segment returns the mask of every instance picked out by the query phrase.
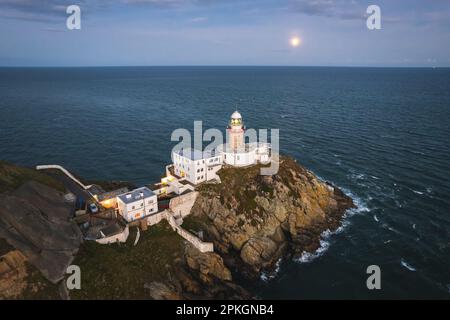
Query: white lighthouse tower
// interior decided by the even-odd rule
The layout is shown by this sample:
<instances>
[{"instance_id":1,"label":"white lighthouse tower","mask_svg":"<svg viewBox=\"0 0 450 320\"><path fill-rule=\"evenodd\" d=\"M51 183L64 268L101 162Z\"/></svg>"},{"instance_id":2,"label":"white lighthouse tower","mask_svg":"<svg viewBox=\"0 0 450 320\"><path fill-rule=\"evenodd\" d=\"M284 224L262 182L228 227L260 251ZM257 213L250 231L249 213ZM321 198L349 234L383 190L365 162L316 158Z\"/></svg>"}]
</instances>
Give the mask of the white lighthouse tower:
<instances>
[{"instance_id":1,"label":"white lighthouse tower","mask_svg":"<svg viewBox=\"0 0 450 320\"><path fill-rule=\"evenodd\" d=\"M234 152L242 152L245 146L244 141L244 135L245 129L243 123L241 114L236 110L232 115L227 129L228 143L229 150L227 151Z\"/></svg>"}]
</instances>

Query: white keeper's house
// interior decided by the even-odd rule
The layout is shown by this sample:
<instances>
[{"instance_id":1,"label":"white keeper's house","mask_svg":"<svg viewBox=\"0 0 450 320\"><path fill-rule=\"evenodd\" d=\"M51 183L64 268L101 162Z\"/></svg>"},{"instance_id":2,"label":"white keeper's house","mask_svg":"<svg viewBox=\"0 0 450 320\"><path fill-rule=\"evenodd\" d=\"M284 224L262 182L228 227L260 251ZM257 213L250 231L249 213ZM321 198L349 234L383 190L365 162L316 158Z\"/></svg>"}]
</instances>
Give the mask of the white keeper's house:
<instances>
[{"instance_id":1,"label":"white keeper's house","mask_svg":"<svg viewBox=\"0 0 450 320\"><path fill-rule=\"evenodd\" d=\"M130 222L149 216L158 212L157 195L153 191L146 187L140 187L142 188L135 189L129 192L121 194L117 196L117 206L119 214L128 222Z\"/></svg>"},{"instance_id":2,"label":"white keeper's house","mask_svg":"<svg viewBox=\"0 0 450 320\"><path fill-rule=\"evenodd\" d=\"M219 146L213 151L203 151L192 149L173 150L172 154L174 174L178 177L184 179L194 185L207 181L218 179L217 173L224 164L232 166L241 167L249 166L261 163L265 164L271 162L271 145L268 143L258 143L260 142L245 143L245 127L240 113L236 110L232 115L227 130L227 143Z\"/></svg>"},{"instance_id":3,"label":"white keeper's house","mask_svg":"<svg viewBox=\"0 0 450 320\"><path fill-rule=\"evenodd\" d=\"M203 152L195 149L182 149L173 152L174 172L179 178L184 178L189 182L195 185L207 181L212 180L217 178L216 172L222 167L222 155L214 151L207 151Z\"/></svg>"}]
</instances>

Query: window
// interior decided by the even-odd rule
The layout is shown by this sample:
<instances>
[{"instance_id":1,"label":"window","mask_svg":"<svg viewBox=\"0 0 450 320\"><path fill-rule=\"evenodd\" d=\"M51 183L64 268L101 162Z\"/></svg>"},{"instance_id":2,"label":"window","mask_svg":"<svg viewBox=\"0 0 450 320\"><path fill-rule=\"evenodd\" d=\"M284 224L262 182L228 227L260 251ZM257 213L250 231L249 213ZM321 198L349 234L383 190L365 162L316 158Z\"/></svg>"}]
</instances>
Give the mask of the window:
<instances>
[{"instance_id":1,"label":"window","mask_svg":"<svg viewBox=\"0 0 450 320\"><path fill-rule=\"evenodd\" d=\"M135 208L135 206L132 206L133 211Z\"/></svg>"}]
</instances>

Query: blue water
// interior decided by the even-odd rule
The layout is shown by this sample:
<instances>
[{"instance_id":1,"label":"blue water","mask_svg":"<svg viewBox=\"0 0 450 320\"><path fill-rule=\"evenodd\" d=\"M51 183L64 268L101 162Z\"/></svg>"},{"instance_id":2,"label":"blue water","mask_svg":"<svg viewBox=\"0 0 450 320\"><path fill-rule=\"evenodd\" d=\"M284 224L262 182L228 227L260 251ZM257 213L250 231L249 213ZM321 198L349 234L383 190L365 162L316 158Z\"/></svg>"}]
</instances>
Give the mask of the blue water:
<instances>
[{"instance_id":1,"label":"blue water","mask_svg":"<svg viewBox=\"0 0 450 320\"><path fill-rule=\"evenodd\" d=\"M279 67L160 67L147 68L0 69L0 158L23 165L54 163L61 164L88 179L120 179L142 184L158 180L170 158L170 151L175 142L170 141L171 132L177 128L193 129L193 120L203 120L204 129L213 127L223 129L237 104L249 128L279 128L281 152L293 156L319 176L336 184L354 197L360 208L348 213L343 227L335 234L327 235L320 252L297 260L283 262L276 278L255 284L255 290L263 298L450 298L450 69L303 68ZM381 290L371 291L366 288L366 267L374 264L381 267Z\"/></svg>"}]
</instances>

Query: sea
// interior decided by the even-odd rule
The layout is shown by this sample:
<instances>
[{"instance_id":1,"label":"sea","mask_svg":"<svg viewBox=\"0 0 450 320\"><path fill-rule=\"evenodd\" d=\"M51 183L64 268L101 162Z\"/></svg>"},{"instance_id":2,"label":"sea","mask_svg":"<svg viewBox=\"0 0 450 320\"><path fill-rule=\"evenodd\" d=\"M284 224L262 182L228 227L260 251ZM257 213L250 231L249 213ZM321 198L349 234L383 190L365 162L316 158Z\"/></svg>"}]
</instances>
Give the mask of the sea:
<instances>
[{"instance_id":1,"label":"sea","mask_svg":"<svg viewBox=\"0 0 450 320\"><path fill-rule=\"evenodd\" d=\"M280 153L292 156L322 179L339 187L354 199L358 207L347 212L341 228L334 232L324 232L319 251L280 261L276 273L266 274L249 286L260 298L287 299L450 299L450 69L438 68L256 67L101 67L95 68L0 68L0 159L21 165L59 164L88 180L124 180L140 185L158 181L170 159L171 150L178 141L171 141L172 131L182 128L193 133L194 121L202 121L203 130L214 128L224 131L232 112L239 109L247 128L279 129ZM379 266L380 289L368 289L369 266Z\"/></svg>"}]
</instances>

